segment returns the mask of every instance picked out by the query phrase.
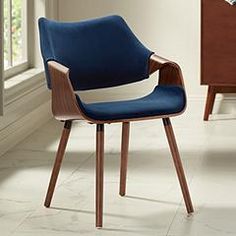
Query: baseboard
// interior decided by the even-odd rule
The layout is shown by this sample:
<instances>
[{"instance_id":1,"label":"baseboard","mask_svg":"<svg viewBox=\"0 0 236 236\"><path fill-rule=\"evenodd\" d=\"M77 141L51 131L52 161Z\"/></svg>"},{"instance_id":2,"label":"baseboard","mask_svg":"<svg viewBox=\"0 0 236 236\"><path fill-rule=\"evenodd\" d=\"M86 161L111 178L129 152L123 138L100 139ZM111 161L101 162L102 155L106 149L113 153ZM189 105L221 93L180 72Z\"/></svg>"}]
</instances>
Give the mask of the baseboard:
<instances>
[{"instance_id":1,"label":"baseboard","mask_svg":"<svg viewBox=\"0 0 236 236\"><path fill-rule=\"evenodd\" d=\"M27 96L23 97L10 105L5 109L6 111L3 117L0 117L0 156L2 155L37 129L45 123L52 117L51 110L51 106L50 97L47 90L46 90L44 85L30 94L27 94Z\"/></svg>"},{"instance_id":2,"label":"baseboard","mask_svg":"<svg viewBox=\"0 0 236 236\"><path fill-rule=\"evenodd\" d=\"M215 102L213 112L215 114L230 114L235 115L236 113L236 98L234 97L223 97L222 99Z\"/></svg>"},{"instance_id":3,"label":"baseboard","mask_svg":"<svg viewBox=\"0 0 236 236\"><path fill-rule=\"evenodd\" d=\"M235 94L217 94L216 97L213 109L213 113L216 114L236 114L236 98ZM192 95L188 96L188 103L190 106L192 102L199 102L200 105L204 110L206 101L206 96L201 95L197 96L190 96Z\"/></svg>"},{"instance_id":4,"label":"baseboard","mask_svg":"<svg viewBox=\"0 0 236 236\"><path fill-rule=\"evenodd\" d=\"M12 105L7 111L4 117L0 119L0 156L6 152L24 139L29 135L39 128L45 123L52 118L51 109L51 103L48 92L46 90L43 86L35 91L30 95L17 101L17 103ZM216 99L213 113L218 114L236 114L236 97L232 96L218 96ZM199 105L204 107L206 97L202 96L188 96L188 106L197 101Z\"/></svg>"},{"instance_id":5,"label":"baseboard","mask_svg":"<svg viewBox=\"0 0 236 236\"><path fill-rule=\"evenodd\" d=\"M51 118L51 113L50 102L47 102L39 107L13 123L9 126L4 129L4 133L8 133L8 135L4 137L6 138L0 140L0 156L2 155L17 144L18 143L24 139L29 135L36 130L45 123Z\"/></svg>"}]
</instances>

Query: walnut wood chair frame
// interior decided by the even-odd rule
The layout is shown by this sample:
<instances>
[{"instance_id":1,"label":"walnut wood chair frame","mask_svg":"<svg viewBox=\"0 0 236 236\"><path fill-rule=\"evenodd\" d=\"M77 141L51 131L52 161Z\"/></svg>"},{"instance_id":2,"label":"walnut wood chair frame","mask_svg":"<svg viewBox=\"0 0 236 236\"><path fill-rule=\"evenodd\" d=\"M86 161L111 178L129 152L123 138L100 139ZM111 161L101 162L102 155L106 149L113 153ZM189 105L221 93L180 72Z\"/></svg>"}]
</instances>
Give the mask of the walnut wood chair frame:
<instances>
[{"instance_id":1,"label":"walnut wood chair frame","mask_svg":"<svg viewBox=\"0 0 236 236\"><path fill-rule=\"evenodd\" d=\"M126 181L128 158L129 134L130 126L130 122L133 121L153 119L161 118L163 123L173 159L180 185L188 214L194 212L184 172L175 138L170 119L170 117L177 116L184 112L161 116L156 116L144 118L132 119L110 120L106 121L94 120L86 116L78 104L69 77L69 69L62 65L54 61L49 61L48 65L52 86L52 110L53 114L56 119L64 122L64 129L63 129L53 169L44 205L50 207L51 202L66 147L70 132L73 120L84 120L92 124L96 124L97 129L96 130L96 227L100 228L103 224L103 187L104 165L104 124L109 123L122 122L122 137L121 154L120 177L120 188L119 195L124 196L126 192ZM184 88L184 84L181 69L176 63L169 61L157 55L153 54L150 58L149 63L149 73L151 74L159 70L159 85L177 85Z\"/></svg>"}]
</instances>

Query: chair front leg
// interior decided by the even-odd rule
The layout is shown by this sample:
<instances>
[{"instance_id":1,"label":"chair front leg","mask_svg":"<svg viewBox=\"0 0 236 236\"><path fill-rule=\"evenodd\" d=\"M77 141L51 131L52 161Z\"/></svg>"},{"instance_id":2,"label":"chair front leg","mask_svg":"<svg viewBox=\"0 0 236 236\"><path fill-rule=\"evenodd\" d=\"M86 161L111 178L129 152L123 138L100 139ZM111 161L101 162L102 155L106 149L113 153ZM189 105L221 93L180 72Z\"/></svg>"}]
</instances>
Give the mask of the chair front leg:
<instances>
[{"instance_id":1,"label":"chair front leg","mask_svg":"<svg viewBox=\"0 0 236 236\"><path fill-rule=\"evenodd\" d=\"M45 207L50 207L50 206L54 191L61 165L65 152L66 147L71 129L72 123L72 121L65 121L64 128L61 137L59 145L57 152L55 161L53 169L50 180L49 186L47 192L46 198L44 204Z\"/></svg>"},{"instance_id":2,"label":"chair front leg","mask_svg":"<svg viewBox=\"0 0 236 236\"><path fill-rule=\"evenodd\" d=\"M128 122L123 122L122 125L122 135L121 152L121 156L120 173L120 190L119 192L120 196L124 196L126 192L126 181L127 171L128 157L129 139L130 123Z\"/></svg>"},{"instance_id":3,"label":"chair front leg","mask_svg":"<svg viewBox=\"0 0 236 236\"><path fill-rule=\"evenodd\" d=\"M96 227L101 228L103 223L103 188L104 168L104 124L97 124L96 139Z\"/></svg>"},{"instance_id":4,"label":"chair front leg","mask_svg":"<svg viewBox=\"0 0 236 236\"><path fill-rule=\"evenodd\" d=\"M180 184L184 199L186 207L188 213L192 213L194 211L191 200L190 194L188 188L187 182L185 176L183 167L181 161L178 149L175 138L172 126L169 118L163 118L163 122L166 134L170 148L174 162Z\"/></svg>"}]
</instances>

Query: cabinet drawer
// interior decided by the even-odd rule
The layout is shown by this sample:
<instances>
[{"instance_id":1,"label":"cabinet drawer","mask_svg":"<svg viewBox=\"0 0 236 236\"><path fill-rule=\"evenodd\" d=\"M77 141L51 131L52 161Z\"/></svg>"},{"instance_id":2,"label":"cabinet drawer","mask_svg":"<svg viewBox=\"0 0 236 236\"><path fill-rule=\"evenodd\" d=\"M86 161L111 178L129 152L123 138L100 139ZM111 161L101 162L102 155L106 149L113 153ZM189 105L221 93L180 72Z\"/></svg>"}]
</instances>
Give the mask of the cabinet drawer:
<instances>
[{"instance_id":1,"label":"cabinet drawer","mask_svg":"<svg viewBox=\"0 0 236 236\"><path fill-rule=\"evenodd\" d=\"M236 85L236 7L229 4L223 0L202 0L201 13L201 84L220 85Z\"/></svg>"}]
</instances>

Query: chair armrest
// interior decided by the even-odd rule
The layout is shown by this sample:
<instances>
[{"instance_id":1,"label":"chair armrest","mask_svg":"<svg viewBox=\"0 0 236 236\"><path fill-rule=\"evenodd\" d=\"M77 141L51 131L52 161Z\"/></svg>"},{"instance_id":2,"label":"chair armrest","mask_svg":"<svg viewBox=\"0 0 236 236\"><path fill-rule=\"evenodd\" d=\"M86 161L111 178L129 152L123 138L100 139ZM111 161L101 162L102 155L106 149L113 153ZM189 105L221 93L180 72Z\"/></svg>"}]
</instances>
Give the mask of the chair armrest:
<instances>
[{"instance_id":1,"label":"chair armrest","mask_svg":"<svg viewBox=\"0 0 236 236\"><path fill-rule=\"evenodd\" d=\"M155 54L154 54L150 57L149 64L149 74L151 74L158 70L159 70L159 84L162 85L176 85L180 86L184 88L184 83L181 69L178 64L177 64L159 56Z\"/></svg>"},{"instance_id":2,"label":"chair armrest","mask_svg":"<svg viewBox=\"0 0 236 236\"><path fill-rule=\"evenodd\" d=\"M69 79L69 69L66 67L54 61L49 61L48 63L48 67L51 81L52 93L52 112L55 118L59 120L72 120L83 119L82 116L81 112L77 104L77 102L75 94L73 88Z\"/></svg>"}]
</instances>

